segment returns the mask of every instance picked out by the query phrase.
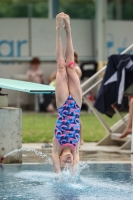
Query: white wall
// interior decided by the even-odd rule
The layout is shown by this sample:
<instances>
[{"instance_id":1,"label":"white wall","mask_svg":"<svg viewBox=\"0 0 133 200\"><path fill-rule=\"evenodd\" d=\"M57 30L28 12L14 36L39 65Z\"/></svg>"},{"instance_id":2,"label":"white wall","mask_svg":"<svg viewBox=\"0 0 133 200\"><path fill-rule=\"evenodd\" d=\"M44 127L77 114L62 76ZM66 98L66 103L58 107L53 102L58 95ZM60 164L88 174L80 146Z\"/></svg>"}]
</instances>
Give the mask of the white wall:
<instances>
[{"instance_id":1,"label":"white wall","mask_svg":"<svg viewBox=\"0 0 133 200\"><path fill-rule=\"evenodd\" d=\"M55 36L56 32L55 31L55 20L53 19L33 19L32 22L32 50L33 56L37 56L35 55L42 56L55 57L55 43L56 45ZM73 39L73 43L74 47L79 54L80 56L85 57L87 56L88 57L94 56L92 50L93 41L91 31L91 21L87 20L71 20L72 34ZM65 31L63 30L62 29L63 41L65 41Z\"/></svg>"},{"instance_id":2,"label":"white wall","mask_svg":"<svg viewBox=\"0 0 133 200\"><path fill-rule=\"evenodd\" d=\"M54 62L42 62L41 66L44 71L45 79L46 83L48 77L52 71L56 69L55 54L55 19L35 19L35 18L31 20L31 24L30 25L28 19L0 19L0 59L12 59L16 57L22 58L26 58L30 56L30 49L33 57L33 56L37 56L43 58L43 60L54 60ZM75 49L83 59L87 57L92 57L93 55L92 49L93 43L93 39L91 29L91 21L87 20L72 20L71 24L72 28L73 43ZM25 74L30 65L28 62L15 62L12 61L8 62L0 62L0 78L11 78L15 74ZM17 103L18 94L16 91L8 90L4 90L2 91L9 94L9 105L16 105ZM20 97L21 104L27 104L30 100L29 95L21 92ZM31 26L31 49L30 48L29 33L29 29ZM64 29L62 33L65 42L65 34Z\"/></svg>"},{"instance_id":3,"label":"white wall","mask_svg":"<svg viewBox=\"0 0 133 200\"><path fill-rule=\"evenodd\" d=\"M29 55L28 42L28 20L26 19L0 19L0 57L14 57L27 56Z\"/></svg>"},{"instance_id":4,"label":"white wall","mask_svg":"<svg viewBox=\"0 0 133 200\"><path fill-rule=\"evenodd\" d=\"M112 54L118 54L120 53L126 48L133 43L133 22L131 21L107 21L106 24L106 36L107 52L107 56L111 55ZM132 50L128 53L133 53L133 50Z\"/></svg>"},{"instance_id":5,"label":"white wall","mask_svg":"<svg viewBox=\"0 0 133 200\"><path fill-rule=\"evenodd\" d=\"M28 19L0 19L0 60L5 59L11 59L18 58L29 59L30 54L29 27L31 27L31 50L32 56L36 56L40 57L43 61L41 66L44 71L46 81L51 72L55 69L56 65L55 58L55 19L32 19L30 25ZM107 57L112 54L116 53L120 53L123 49L129 46L133 41L133 21L106 21L106 35ZM72 33L74 48L78 53L80 60L92 59L95 55L94 54L94 25L93 21L87 20L78 20L72 19L71 21ZM11 78L15 74L25 74L27 70L30 66L29 62L15 62L12 61L8 62L0 62L0 78ZM16 104L17 92L13 91L3 90L9 94L9 104L14 105ZM26 105L29 101L29 97L27 94L21 93L21 102ZM63 41L65 41L65 33L63 29Z\"/></svg>"},{"instance_id":6,"label":"white wall","mask_svg":"<svg viewBox=\"0 0 133 200\"><path fill-rule=\"evenodd\" d=\"M54 58L55 61L55 20L53 19L32 19L30 24L28 20L29 19L0 19L0 58L3 57L19 57L30 56L29 54L30 43L29 38L29 28L31 28L31 50L32 54L31 56L37 56L47 58ZM83 57L89 57L94 56L92 50L93 41L93 37L91 27L91 21L87 20L72 20L71 23L74 48L78 51L79 55ZM62 31L64 37L66 31Z\"/></svg>"}]
</instances>

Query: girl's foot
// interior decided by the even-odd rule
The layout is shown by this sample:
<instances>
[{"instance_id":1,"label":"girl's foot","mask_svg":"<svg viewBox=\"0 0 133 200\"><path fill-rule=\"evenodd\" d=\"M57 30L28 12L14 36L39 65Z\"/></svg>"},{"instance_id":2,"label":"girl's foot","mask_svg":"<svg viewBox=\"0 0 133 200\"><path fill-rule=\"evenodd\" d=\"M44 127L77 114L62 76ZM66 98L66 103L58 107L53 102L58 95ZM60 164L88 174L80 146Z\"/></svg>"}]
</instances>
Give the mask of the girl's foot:
<instances>
[{"instance_id":1,"label":"girl's foot","mask_svg":"<svg viewBox=\"0 0 133 200\"><path fill-rule=\"evenodd\" d=\"M70 29L70 19L69 15L66 14L65 13L63 18L64 20L64 26L63 26L66 31Z\"/></svg>"},{"instance_id":2,"label":"girl's foot","mask_svg":"<svg viewBox=\"0 0 133 200\"><path fill-rule=\"evenodd\" d=\"M132 133L132 128L126 128L120 137L121 138L123 138L127 136L127 135Z\"/></svg>"},{"instance_id":3,"label":"girl's foot","mask_svg":"<svg viewBox=\"0 0 133 200\"><path fill-rule=\"evenodd\" d=\"M56 29L58 29L59 27L60 31L63 25L63 23L64 13L62 13L64 12L60 13L57 15L56 16Z\"/></svg>"}]
</instances>

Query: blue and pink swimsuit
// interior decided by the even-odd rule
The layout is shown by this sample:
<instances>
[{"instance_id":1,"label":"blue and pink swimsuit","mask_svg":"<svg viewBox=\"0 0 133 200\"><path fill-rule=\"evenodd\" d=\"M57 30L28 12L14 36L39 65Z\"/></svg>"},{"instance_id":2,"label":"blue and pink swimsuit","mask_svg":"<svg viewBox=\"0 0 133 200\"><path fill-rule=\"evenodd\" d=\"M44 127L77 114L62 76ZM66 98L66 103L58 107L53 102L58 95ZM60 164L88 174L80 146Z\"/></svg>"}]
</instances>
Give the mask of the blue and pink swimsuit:
<instances>
[{"instance_id":1,"label":"blue and pink swimsuit","mask_svg":"<svg viewBox=\"0 0 133 200\"><path fill-rule=\"evenodd\" d=\"M61 149L64 146L68 146L72 147L72 150L74 150L78 143L80 139L80 118L79 120L80 112L80 108L77 104L76 102L70 94L67 99L63 105L58 110L58 118L56 122L55 133L55 137L60 145Z\"/></svg>"}]
</instances>

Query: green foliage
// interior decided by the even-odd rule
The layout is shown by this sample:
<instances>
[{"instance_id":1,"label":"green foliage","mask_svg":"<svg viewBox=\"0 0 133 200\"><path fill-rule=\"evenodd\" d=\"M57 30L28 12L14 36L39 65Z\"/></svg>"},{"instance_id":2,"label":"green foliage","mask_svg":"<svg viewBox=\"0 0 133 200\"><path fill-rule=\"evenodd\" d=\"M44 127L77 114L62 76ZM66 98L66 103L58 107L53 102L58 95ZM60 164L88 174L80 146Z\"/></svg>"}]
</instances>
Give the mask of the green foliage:
<instances>
[{"instance_id":1,"label":"green foliage","mask_svg":"<svg viewBox=\"0 0 133 200\"><path fill-rule=\"evenodd\" d=\"M64 5L69 4L71 7L71 4L78 4L80 5L83 4L81 5L86 4L94 4L95 2L95 0L69 0L65 1L63 0L59 0L59 3Z\"/></svg>"},{"instance_id":2,"label":"green foliage","mask_svg":"<svg viewBox=\"0 0 133 200\"><path fill-rule=\"evenodd\" d=\"M60 5L60 10L58 11L62 12L62 11L68 14L68 16L69 14L71 18L88 19L94 19L95 17L95 6L93 5L88 5L90 4L84 5L83 4L80 8L80 5L76 4L71 4L71 6L68 4L64 5Z\"/></svg>"},{"instance_id":3,"label":"green foliage","mask_svg":"<svg viewBox=\"0 0 133 200\"><path fill-rule=\"evenodd\" d=\"M122 18L126 20L133 20L133 5L126 5L128 6L123 6L123 13Z\"/></svg>"},{"instance_id":4,"label":"green foliage","mask_svg":"<svg viewBox=\"0 0 133 200\"><path fill-rule=\"evenodd\" d=\"M95 17L95 2L92 0L68 0L66 1L60 0L60 4L59 11L62 12L62 11L68 14L71 18L88 19L94 19Z\"/></svg>"},{"instance_id":5,"label":"green foliage","mask_svg":"<svg viewBox=\"0 0 133 200\"><path fill-rule=\"evenodd\" d=\"M29 3L33 8L32 13L33 11L33 17L48 17L48 0L22 0L24 1L18 0L0 0L0 17L27 17L28 15L28 7ZM65 1L63 0L59 0L59 12L62 11L66 12L68 14L73 18L90 19L94 19L95 13L95 4L93 0L69 0Z\"/></svg>"},{"instance_id":6,"label":"green foliage","mask_svg":"<svg viewBox=\"0 0 133 200\"><path fill-rule=\"evenodd\" d=\"M7 5L2 5L4 6L0 7L0 17L27 17L27 6L25 5L20 5L22 6L18 5L9 5L11 6ZM20 11L21 8L21 13Z\"/></svg>"},{"instance_id":7,"label":"green foliage","mask_svg":"<svg viewBox=\"0 0 133 200\"><path fill-rule=\"evenodd\" d=\"M28 17L29 4L32 8L32 15L33 17L37 17L48 18L48 12L49 0L22 0L24 1L18 0L0 0L0 17ZM58 0L59 2L59 12L64 12L70 15L71 18L80 19L95 19L95 2L96 0ZM120 19L127 20L132 20L133 18L133 0L122 0L121 6L122 10L122 18ZM117 9L119 5L117 0L107 0L108 18L111 19L117 19Z\"/></svg>"},{"instance_id":8,"label":"green foliage","mask_svg":"<svg viewBox=\"0 0 133 200\"><path fill-rule=\"evenodd\" d=\"M48 0L43 0L45 1L39 0L23 0L23 2L19 0L5 0L7 1L0 0L0 17L28 17L28 15L29 5L32 10L32 13L33 17L48 17Z\"/></svg>"},{"instance_id":9,"label":"green foliage","mask_svg":"<svg viewBox=\"0 0 133 200\"><path fill-rule=\"evenodd\" d=\"M133 1L131 0L125 0L127 1L123 0L120 2L122 2L121 4L117 4L117 1L115 0L110 0L112 1L108 1L108 10L111 10L111 19L117 19L117 10L119 6L120 6L122 10L121 11L121 16L122 14L121 19L122 20L132 20L133 18Z\"/></svg>"},{"instance_id":10,"label":"green foliage","mask_svg":"<svg viewBox=\"0 0 133 200\"><path fill-rule=\"evenodd\" d=\"M0 4L11 4L9 5L14 4L23 4L36 3L48 3L48 0L22 0L24 1L20 0L0 0Z\"/></svg>"},{"instance_id":11,"label":"green foliage","mask_svg":"<svg viewBox=\"0 0 133 200\"><path fill-rule=\"evenodd\" d=\"M48 18L48 4L44 3L46 4L42 3L38 3L40 4L33 4L33 17L41 17Z\"/></svg>"}]
</instances>

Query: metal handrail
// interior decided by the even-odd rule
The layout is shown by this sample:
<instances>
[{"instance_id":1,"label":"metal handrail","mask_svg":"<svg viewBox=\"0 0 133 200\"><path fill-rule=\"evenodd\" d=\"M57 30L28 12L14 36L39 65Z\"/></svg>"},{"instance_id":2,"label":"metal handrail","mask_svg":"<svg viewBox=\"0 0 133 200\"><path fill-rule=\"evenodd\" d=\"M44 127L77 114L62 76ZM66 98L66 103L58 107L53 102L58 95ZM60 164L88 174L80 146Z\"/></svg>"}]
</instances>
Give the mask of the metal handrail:
<instances>
[{"instance_id":1,"label":"metal handrail","mask_svg":"<svg viewBox=\"0 0 133 200\"><path fill-rule=\"evenodd\" d=\"M106 69L106 64L104 67L97 72L87 80L82 84L81 85L82 88L92 81L96 78L98 77L98 75ZM122 52L121 55L126 53L131 49L133 48L133 44L132 44Z\"/></svg>"},{"instance_id":2,"label":"metal handrail","mask_svg":"<svg viewBox=\"0 0 133 200\"><path fill-rule=\"evenodd\" d=\"M82 88L92 81L96 78L98 77L98 75L106 69L106 66L105 66L97 72L87 80L83 83L81 85Z\"/></svg>"},{"instance_id":3,"label":"metal handrail","mask_svg":"<svg viewBox=\"0 0 133 200\"><path fill-rule=\"evenodd\" d=\"M89 88L84 92L83 92L82 96L86 95L88 93L95 87L102 82L103 79L102 78L95 83Z\"/></svg>"},{"instance_id":4,"label":"metal handrail","mask_svg":"<svg viewBox=\"0 0 133 200\"><path fill-rule=\"evenodd\" d=\"M93 105L90 101L90 100L86 98L86 94L90 91L100 83L102 82L103 78L102 78L96 82L84 91L82 95L84 100L86 103L91 109L100 122L108 132L109 133L111 133L111 131L109 127L106 123L105 121L100 114L93 106ZM90 83L91 83L92 80L93 82L95 78L98 78L98 76L101 72L105 71L106 67L105 65L104 67L97 72L82 84L81 83L81 88L84 89L82 88L86 86ZM132 44L122 52L121 55L126 53L127 52L131 49L133 48L133 44ZM133 150L133 143L132 145L132 152Z\"/></svg>"}]
</instances>

